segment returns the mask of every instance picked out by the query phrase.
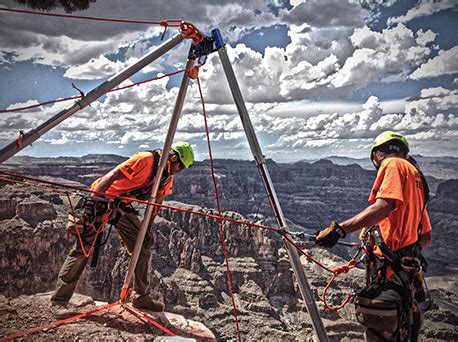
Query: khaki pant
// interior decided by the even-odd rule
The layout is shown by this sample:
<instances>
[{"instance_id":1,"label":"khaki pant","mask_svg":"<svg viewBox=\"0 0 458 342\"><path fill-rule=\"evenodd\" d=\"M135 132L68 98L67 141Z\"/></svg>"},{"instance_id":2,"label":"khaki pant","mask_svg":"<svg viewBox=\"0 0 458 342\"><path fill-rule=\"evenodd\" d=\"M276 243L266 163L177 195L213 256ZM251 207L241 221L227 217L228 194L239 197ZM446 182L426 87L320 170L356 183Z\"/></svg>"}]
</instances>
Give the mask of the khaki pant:
<instances>
[{"instance_id":1,"label":"khaki pant","mask_svg":"<svg viewBox=\"0 0 458 342\"><path fill-rule=\"evenodd\" d=\"M73 294L78 281L89 259L84 256L78 239L67 257L59 272L55 292L50 301L60 304L67 304ZM151 250L153 239L149 229L146 233L134 274L134 298L149 294L149 284L148 277L150 266L151 254ZM141 226L141 222L135 213L124 213L115 225L118 232L129 252L132 253L134 248L137 236ZM95 233L92 229L85 227L83 231L84 240L83 244L86 251L88 251L95 237Z\"/></svg>"}]
</instances>

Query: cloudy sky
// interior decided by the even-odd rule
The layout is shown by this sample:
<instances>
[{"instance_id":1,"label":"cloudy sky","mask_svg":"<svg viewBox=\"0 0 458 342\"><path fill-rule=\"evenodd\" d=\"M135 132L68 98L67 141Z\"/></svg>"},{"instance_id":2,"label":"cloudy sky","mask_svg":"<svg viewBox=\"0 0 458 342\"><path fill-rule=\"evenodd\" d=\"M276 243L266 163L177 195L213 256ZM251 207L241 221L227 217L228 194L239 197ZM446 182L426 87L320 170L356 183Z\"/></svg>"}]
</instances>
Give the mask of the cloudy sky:
<instances>
[{"instance_id":1,"label":"cloudy sky","mask_svg":"<svg viewBox=\"0 0 458 342\"><path fill-rule=\"evenodd\" d=\"M400 131L408 137L414 154L458 157L458 6L456 0L433 1L349 0L283 0L173 1L138 0L127 6L125 0L97 0L85 11L72 13L76 15L155 21L166 19L178 19L191 22L205 34L218 27L227 43L228 53L240 85L252 121L265 156L278 161L289 161L333 155L367 157L371 142L378 133L388 129ZM19 107L78 94L72 82L86 93L161 43L162 26L111 23L0 12L0 109ZM136 151L162 147L182 74L121 91L108 94L47 133L20 154L39 156L82 155L90 153L113 153L127 156ZM214 157L248 159L252 157L217 54L211 54L199 74L205 98ZM187 140L195 147L198 159L208 159L201 103L197 85L194 80L190 85L175 140ZM73 103L69 101L19 112L0 113L0 147L16 139L19 130L28 131ZM128 84L183 69L190 43L186 41L124 83ZM0 8L25 8L13 1L1 1ZM166 39L178 31L170 27ZM51 12L66 13L58 9Z\"/></svg>"}]
</instances>

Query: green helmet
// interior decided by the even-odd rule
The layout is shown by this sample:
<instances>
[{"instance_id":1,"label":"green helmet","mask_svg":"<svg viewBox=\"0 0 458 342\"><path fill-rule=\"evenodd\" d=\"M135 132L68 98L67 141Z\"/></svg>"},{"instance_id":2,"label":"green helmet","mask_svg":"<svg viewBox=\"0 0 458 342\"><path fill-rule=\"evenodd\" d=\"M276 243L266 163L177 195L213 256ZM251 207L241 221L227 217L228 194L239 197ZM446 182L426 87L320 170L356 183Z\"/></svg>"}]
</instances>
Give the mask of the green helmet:
<instances>
[{"instance_id":1,"label":"green helmet","mask_svg":"<svg viewBox=\"0 0 458 342\"><path fill-rule=\"evenodd\" d=\"M390 141L394 141L401 142L404 146L406 148L406 152L409 152L409 144L406 138L401 134L397 132L391 131L385 131L378 135L375 139L372 146L371 153L376 149L382 145Z\"/></svg>"},{"instance_id":2,"label":"green helmet","mask_svg":"<svg viewBox=\"0 0 458 342\"><path fill-rule=\"evenodd\" d=\"M187 168L191 167L194 161L194 153L192 148L190 144L186 142L179 142L172 144L172 145L171 149L178 154L180 160L183 165Z\"/></svg>"}]
</instances>

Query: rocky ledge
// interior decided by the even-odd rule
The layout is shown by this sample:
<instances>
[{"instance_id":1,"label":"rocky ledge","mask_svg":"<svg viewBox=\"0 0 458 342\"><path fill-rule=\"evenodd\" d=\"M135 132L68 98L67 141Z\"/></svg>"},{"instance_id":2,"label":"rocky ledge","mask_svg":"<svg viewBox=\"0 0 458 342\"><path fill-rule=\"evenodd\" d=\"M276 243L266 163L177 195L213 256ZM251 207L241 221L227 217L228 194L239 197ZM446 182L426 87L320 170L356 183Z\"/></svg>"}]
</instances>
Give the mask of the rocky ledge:
<instances>
[{"instance_id":1,"label":"rocky ledge","mask_svg":"<svg viewBox=\"0 0 458 342\"><path fill-rule=\"evenodd\" d=\"M8 299L0 295L0 336L5 337L24 332L34 328L44 327L32 334L28 334L20 339L24 341L49 341L78 340L87 341L91 340L132 341L158 341L163 340L160 336L170 336L175 335L184 341L196 341L211 342L216 340L212 332L202 324L185 318L183 316L167 312L159 313L144 311L143 313L166 330L160 328L150 323L146 323L135 316L118 304L107 308L88 316L54 327L55 320L50 311L50 300L52 293L42 293L29 296L22 296L12 299ZM76 313L84 313L101 308L108 303L95 302L91 297L75 294L69 304Z\"/></svg>"}]
</instances>

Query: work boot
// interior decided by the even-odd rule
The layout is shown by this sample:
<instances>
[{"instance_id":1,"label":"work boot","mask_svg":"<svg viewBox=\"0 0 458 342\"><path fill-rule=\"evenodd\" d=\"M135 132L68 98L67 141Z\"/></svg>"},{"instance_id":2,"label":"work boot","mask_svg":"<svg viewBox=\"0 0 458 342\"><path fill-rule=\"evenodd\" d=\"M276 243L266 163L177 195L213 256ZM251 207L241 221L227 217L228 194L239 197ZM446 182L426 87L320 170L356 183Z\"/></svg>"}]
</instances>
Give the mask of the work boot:
<instances>
[{"instance_id":1,"label":"work boot","mask_svg":"<svg viewBox=\"0 0 458 342\"><path fill-rule=\"evenodd\" d=\"M133 298L132 303L133 307L140 309L144 309L156 312L160 312L164 311L164 305L162 302L154 300L149 295L145 295L138 298Z\"/></svg>"},{"instance_id":2,"label":"work boot","mask_svg":"<svg viewBox=\"0 0 458 342\"><path fill-rule=\"evenodd\" d=\"M51 313L53 314L54 318L59 320L68 318L76 315L79 313L68 309L67 305L54 302L53 302L51 306Z\"/></svg>"}]
</instances>

